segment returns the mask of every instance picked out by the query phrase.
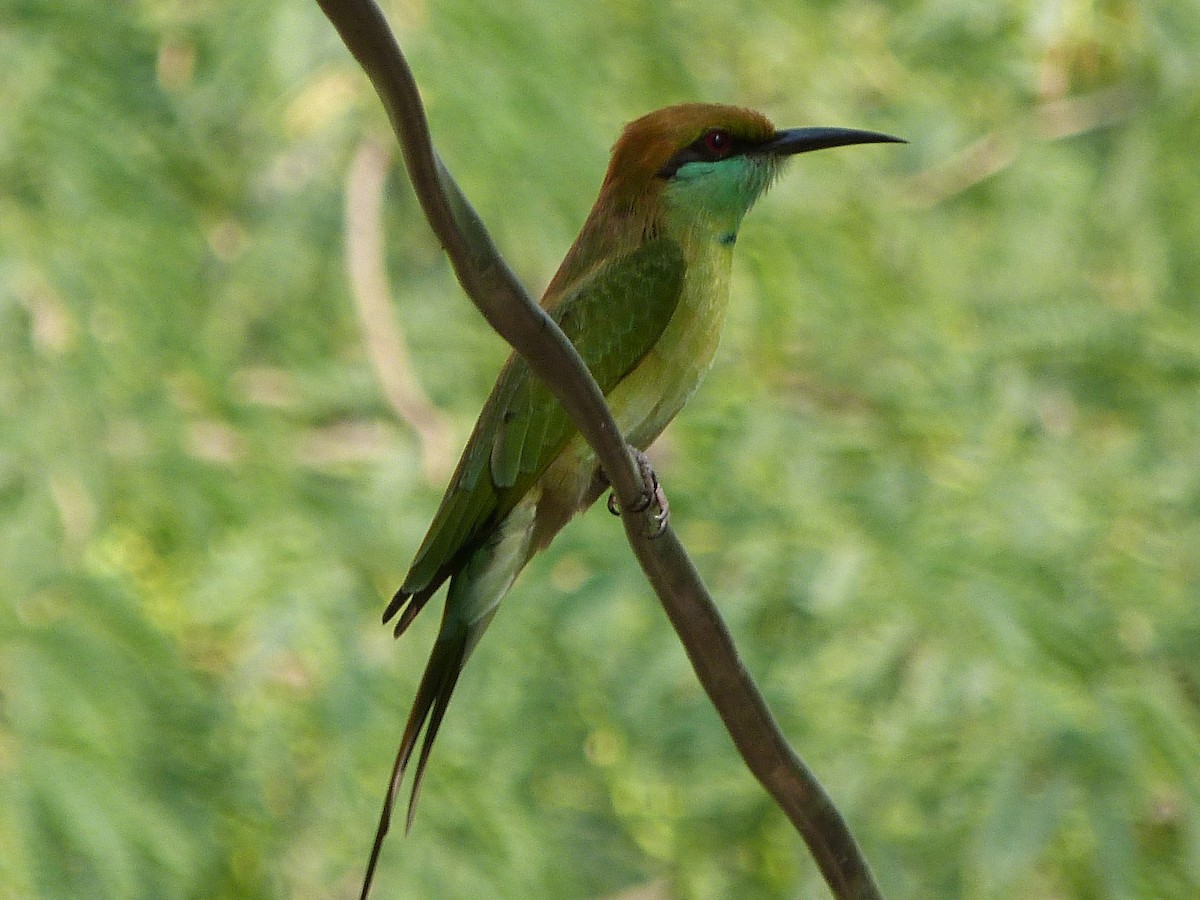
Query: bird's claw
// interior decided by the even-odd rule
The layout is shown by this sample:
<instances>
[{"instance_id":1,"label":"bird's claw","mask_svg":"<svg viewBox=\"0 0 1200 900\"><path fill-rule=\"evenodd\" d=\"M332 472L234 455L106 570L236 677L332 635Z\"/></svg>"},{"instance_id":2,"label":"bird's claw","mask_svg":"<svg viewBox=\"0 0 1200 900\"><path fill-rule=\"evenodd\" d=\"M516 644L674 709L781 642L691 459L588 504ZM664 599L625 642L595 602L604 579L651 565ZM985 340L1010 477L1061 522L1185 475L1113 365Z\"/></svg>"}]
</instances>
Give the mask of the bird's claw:
<instances>
[{"instance_id":1,"label":"bird's claw","mask_svg":"<svg viewBox=\"0 0 1200 900\"><path fill-rule=\"evenodd\" d=\"M665 532L669 522L669 503L665 493L646 455L642 451L632 448L644 484L648 486L648 490L643 491L637 502L629 511L635 514L641 513L656 505L657 511L650 516L655 526L649 535L650 539L658 538ZM615 492L609 495L607 502L608 511L617 517L622 513Z\"/></svg>"}]
</instances>

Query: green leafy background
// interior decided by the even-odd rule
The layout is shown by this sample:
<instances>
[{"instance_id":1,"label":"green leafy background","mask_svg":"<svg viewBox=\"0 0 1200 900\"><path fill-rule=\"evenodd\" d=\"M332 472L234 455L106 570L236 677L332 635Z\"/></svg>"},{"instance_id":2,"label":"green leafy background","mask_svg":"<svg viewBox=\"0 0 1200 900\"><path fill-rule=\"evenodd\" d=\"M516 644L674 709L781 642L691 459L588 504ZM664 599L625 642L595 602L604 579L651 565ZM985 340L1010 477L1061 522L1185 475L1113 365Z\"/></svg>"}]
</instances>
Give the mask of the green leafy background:
<instances>
[{"instance_id":1,"label":"green leafy background","mask_svg":"<svg viewBox=\"0 0 1200 900\"><path fill-rule=\"evenodd\" d=\"M386 7L421 83L441 151L526 283L540 290L586 214L619 126L651 108L682 100L728 100L763 109L781 125L839 124L905 135L908 147L855 147L801 158L748 219L738 245L729 323L714 371L654 452L675 518L785 731L842 806L890 897L1195 897L1200 890L1200 615L1200 6L1195 1L845 2L393 1ZM387 134L377 99L314 4L273 0L0 1L0 813L0 897L350 897L356 892L400 728L437 624L433 611L397 644L377 620L435 509L445 476L425 474L418 435L385 403L345 275L344 181L357 145ZM777 898L825 895L804 846L742 766L609 515L587 513L525 572L466 672L433 758L415 828L386 845L377 891L381 897ZM387 266L416 377L461 444L506 351L462 295L395 169L385 187Z\"/></svg>"}]
</instances>

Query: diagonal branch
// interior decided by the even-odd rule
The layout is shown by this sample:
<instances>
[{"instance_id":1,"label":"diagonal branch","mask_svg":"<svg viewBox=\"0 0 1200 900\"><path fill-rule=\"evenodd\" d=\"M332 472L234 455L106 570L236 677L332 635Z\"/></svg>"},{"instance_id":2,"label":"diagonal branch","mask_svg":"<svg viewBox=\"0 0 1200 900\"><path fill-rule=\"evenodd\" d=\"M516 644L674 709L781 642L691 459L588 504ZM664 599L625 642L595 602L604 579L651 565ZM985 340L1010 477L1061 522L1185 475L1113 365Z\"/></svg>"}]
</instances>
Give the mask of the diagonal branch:
<instances>
[{"instance_id":1,"label":"diagonal branch","mask_svg":"<svg viewBox=\"0 0 1200 900\"><path fill-rule=\"evenodd\" d=\"M552 391L597 455L624 511L638 509L643 487L639 471L594 380L568 339L522 287L494 247L487 232L434 151L416 84L383 16L372 0L317 0L377 89L400 141L409 174L429 222L446 251L462 287L496 331L516 349ZM743 759L800 832L834 895L839 898L877 898L881 896L866 862L836 807L784 738L758 690L740 660L730 634L693 565L670 528L656 540L646 514L626 512L622 517L629 542L676 630L702 684L729 731Z\"/></svg>"}]
</instances>

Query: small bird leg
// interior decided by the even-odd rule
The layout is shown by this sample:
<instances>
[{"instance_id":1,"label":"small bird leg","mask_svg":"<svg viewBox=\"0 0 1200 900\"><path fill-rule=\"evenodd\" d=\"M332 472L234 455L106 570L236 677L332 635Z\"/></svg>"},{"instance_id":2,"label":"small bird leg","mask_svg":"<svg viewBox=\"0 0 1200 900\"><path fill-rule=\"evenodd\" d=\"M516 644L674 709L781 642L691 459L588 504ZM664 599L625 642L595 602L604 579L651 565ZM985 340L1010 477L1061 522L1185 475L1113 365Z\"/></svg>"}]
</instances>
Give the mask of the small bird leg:
<instances>
[{"instance_id":1,"label":"small bird leg","mask_svg":"<svg viewBox=\"0 0 1200 900\"><path fill-rule=\"evenodd\" d=\"M656 529L649 535L651 539L659 538L666 530L669 520L669 503L655 472L644 452L636 448L631 448L644 484L648 487L642 494L637 503L630 511L635 514L643 512L655 505L658 509L652 516ZM621 512L615 493L610 493L607 504L610 513L619 516Z\"/></svg>"}]
</instances>

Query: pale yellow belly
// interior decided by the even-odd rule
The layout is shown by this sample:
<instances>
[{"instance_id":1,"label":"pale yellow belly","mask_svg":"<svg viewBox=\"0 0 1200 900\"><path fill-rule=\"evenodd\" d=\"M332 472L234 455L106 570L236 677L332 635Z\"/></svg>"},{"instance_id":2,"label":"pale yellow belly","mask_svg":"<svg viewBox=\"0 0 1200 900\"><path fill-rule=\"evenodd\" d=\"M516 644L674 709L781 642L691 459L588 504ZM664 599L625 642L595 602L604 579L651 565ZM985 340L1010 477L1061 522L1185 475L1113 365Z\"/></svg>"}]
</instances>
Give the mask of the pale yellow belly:
<instances>
[{"instance_id":1,"label":"pale yellow belly","mask_svg":"<svg viewBox=\"0 0 1200 900\"><path fill-rule=\"evenodd\" d=\"M690 261L678 307L662 336L634 371L611 391L607 399L618 424L629 443L644 450L671 421L694 391L712 363L723 326L728 301L731 255L729 247L714 246L711 250Z\"/></svg>"},{"instance_id":2,"label":"pale yellow belly","mask_svg":"<svg viewBox=\"0 0 1200 900\"><path fill-rule=\"evenodd\" d=\"M606 398L626 442L645 450L680 410L711 365L718 344L728 302L731 247L713 243L689 260L679 305L662 336L633 372L619 383ZM545 540L586 502L591 502L596 466L594 454L578 433L542 477L536 503L555 509L539 509L539 517L556 520Z\"/></svg>"}]
</instances>

